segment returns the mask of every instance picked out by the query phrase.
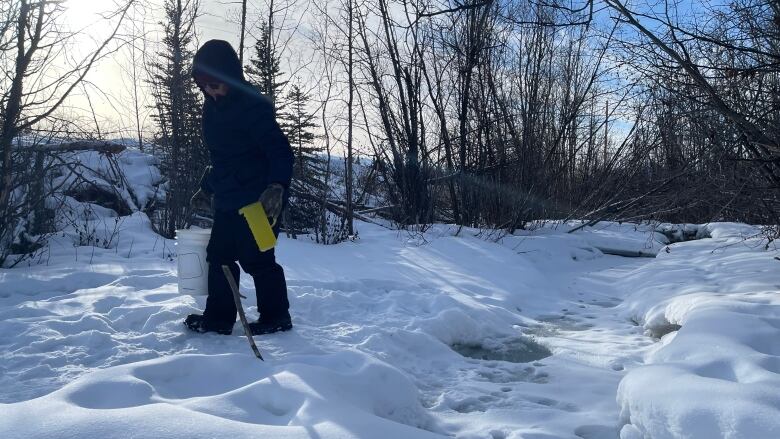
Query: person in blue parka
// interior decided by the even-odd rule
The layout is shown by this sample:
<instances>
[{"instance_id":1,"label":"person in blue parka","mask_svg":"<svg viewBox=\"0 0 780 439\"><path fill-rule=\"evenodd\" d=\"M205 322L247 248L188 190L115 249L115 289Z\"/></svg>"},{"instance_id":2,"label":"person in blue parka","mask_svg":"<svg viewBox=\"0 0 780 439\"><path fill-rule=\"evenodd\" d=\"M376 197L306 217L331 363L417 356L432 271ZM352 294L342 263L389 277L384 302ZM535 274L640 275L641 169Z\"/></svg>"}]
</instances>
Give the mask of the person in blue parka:
<instances>
[{"instance_id":1,"label":"person in blue parka","mask_svg":"<svg viewBox=\"0 0 780 439\"><path fill-rule=\"evenodd\" d=\"M275 119L272 103L245 80L238 56L229 43L219 40L209 40L199 49L193 59L192 76L205 95L202 118L202 135L210 153L211 165L203 175L200 189L192 198L192 205L213 205L214 221L207 250L208 272L208 296L204 313L189 315L184 322L187 327L198 332L231 333L237 314L232 292L220 266L228 265L237 284L240 272L236 260L254 280L260 317L249 325L254 334L264 334L292 329L284 270L275 260L274 248L265 252L260 251L245 219L239 212L240 208L259 200L274 226L274 234L279 234L279 218L286 204L293 168L293 154L288 141Z\"/></svg>"}]
</instances>

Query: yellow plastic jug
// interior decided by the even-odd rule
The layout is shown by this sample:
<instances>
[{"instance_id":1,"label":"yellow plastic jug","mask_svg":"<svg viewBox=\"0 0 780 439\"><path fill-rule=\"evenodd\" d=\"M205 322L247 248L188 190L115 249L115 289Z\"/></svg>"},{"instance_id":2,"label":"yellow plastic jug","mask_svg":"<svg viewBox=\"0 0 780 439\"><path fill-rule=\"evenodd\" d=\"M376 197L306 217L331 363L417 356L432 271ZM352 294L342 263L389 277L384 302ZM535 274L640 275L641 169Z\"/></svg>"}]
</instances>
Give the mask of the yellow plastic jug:
<instances>
[{"instance_id":1,"label":"yellow plastic jug","mask_svg":"<svg viewBox=\"0 0 780 439\"><path fill-rule=\"evenodd\" d=\"M276 238L272 229L276 222L275 219L273 225L269 223L268 218L261 203L258 201L239 209L239 213L243 215L249 226L259 249L264 252L274 247L276 243Z\"/></svg>"}]
</instances>

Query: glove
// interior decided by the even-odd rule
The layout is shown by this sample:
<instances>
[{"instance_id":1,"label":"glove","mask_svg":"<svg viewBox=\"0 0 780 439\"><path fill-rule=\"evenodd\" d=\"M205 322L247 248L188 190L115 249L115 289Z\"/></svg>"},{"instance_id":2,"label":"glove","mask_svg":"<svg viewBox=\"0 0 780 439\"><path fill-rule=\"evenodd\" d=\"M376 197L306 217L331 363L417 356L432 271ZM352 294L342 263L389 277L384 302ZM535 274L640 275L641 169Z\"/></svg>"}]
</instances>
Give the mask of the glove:
<instances>
[{"instance_id":1,"label":"glove","mask_svg":"<svg viewBox=\"0 0 780 439\"><path fill-rule=\"evenodd\" d=\"M191 198L190 202L190 206L193 211L210 211L212 207L211 196L207 194L202 190L198 190Z\"/></svg>"},{"instance_id":2,"label":"glove","mask_svg":"<svg viewBox=\"0 0 780 439\"><path fill-rule=\"evenodd\" d=\"M259 200L262 205L264 210L269 218L271 218L271 224L275 223L282 211L284 188L280 183L271 183L264 191L261 195Z\"/></svg>"}]
</instances>

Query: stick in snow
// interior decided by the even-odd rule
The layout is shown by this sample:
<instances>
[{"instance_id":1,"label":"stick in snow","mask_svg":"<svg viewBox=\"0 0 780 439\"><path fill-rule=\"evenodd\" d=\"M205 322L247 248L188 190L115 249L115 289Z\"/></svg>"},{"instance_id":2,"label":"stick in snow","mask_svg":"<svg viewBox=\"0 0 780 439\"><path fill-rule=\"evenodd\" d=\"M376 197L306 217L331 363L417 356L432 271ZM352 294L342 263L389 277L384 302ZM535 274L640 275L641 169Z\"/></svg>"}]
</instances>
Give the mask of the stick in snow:
<instances>
[{"instance_id":1,"label":"stick in snow","mask_svg":"<svg viewBox=\"0 0 780 439\"><path fill-rule=\"evenodd\" d=\"M255 343L244 312L241 301L239 291L234 278L228 266L222 264L222 269L232 291L234 300L245 334L256 357L263 361L264 361Z\"/></svg>"}]
</instances>

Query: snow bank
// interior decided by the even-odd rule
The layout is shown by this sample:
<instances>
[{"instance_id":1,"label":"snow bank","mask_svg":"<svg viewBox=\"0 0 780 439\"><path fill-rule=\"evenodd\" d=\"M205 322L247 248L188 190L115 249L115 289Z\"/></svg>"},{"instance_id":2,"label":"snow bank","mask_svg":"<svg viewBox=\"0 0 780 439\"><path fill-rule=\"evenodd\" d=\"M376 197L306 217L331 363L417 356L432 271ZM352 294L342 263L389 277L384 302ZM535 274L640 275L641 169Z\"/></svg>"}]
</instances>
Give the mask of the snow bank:
<instances>
[{"instance_id":1,"label":"snow bank","mask_svg":"<svg viewBox=\"0 0 780 439\"><path fill-rule=\"evenodd\" d=\"M533 259L543 262L567 252L573 261L593 259L605 254L633 257L653 257L669 242L665 235L659 232L660 223L643 224L603 221L591 226L587 226L570 233L568 232L582 225L581 221L571 221L564 223L549 221L529 230L516 231L513 235L505 237L500 241Z\"/></svg>"},{"instance_id":2,"label":"snow bank","mask_svg":"<svg viewBox=\"0 0 780 439\"><path fill-rule=\"evenodd\" d=\"M247 354L201 355L180 355L155 359L96 371L44 397L6 406L0 419L0 430L7 439L90 437L112 438L129 437L170 438L195 437L225 437L240 438L363 437L396 439L400 437L431 438L439 436L411 426L432 428L432 419L419 405L416 387L396 370L364 354L352 350L309 358L290 358L282 364L271 361L264 363ZM40 413L33 422L29 422L29 413Z\"/></svg>"},{"instance_id":3,"label":"snow bank","mask_svg":"<svg viewBox=\"0 0 780 439\"><path fill-rule=\"evenodd\" d=\"M123 204L114 208L128 209L125 214L143 209L152 201L156 199L161 199L163 195L158 188L163 179L158 168L159 160L155 157L149 154L141 152L137 148L129 147L123 151L110 157L102 153L93 151L86 151L67 153L62 154L62 159L71 164L75 172L63 171L52 183L52 187L60 187L72 194L77 194L90 191L102 191L106 194L119 198Z\"/></svg>"},{"instance_id":4,"label":"snow bank","mask_svg":"<svg viewBox=\"0 0 780 439\"><path fill-rule=\"evenodd\" d=\"M758 235L758 229L737 224L711 224L706 226L713 239L673 244L665 248L654 262L639 269L623 280L622 287L632 292L619 308L628 317L643 325L650 335L661 337L660 346L645 357L647 365L633 370L621 381L617 397L621 410L621 439L654 438L716 439L721 438L770 439L780 437L780 304L777 252L764 250L764 242L752 237Z\"/></svg>"}]
</instances>

